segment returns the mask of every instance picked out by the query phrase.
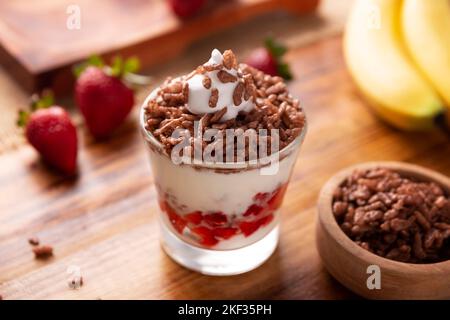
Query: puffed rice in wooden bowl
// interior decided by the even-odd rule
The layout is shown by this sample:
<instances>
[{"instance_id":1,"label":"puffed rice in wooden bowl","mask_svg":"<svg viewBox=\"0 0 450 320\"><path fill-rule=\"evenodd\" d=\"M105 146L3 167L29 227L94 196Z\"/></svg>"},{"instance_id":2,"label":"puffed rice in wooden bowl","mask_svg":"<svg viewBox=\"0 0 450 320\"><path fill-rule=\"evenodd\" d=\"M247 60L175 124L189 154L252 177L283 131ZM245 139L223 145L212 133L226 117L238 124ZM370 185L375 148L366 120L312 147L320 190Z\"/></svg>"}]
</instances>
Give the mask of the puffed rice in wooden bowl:
<instances>
[{"instance_id":1,"label":"puffed rice in wooden bowl","mask_svg":"<svg viewBox=\"0 0 450 320\"><path fill-rule=\"evenodd\" d=\"M442 262L422 264L400 262L379 256L363 248L348 237L339 226L333 213L332 205L334 192L356 169L367 170L377 168L388 168L398 173L403 177L407 177L426 182L433 181L443 188L447 198L450 194L450 179L439 173L419 166L398 162L370 162L349 167L337 173L323 186L318 201L318 217L316 223L316 241L318 250L324 265L331 275L350 290L366 298L373 299L450 299L450 259ZM374 278L369 278L377 272L375 266L379 266L380 282L380 289L374 288Z\"/></svg>"}]
</instances>

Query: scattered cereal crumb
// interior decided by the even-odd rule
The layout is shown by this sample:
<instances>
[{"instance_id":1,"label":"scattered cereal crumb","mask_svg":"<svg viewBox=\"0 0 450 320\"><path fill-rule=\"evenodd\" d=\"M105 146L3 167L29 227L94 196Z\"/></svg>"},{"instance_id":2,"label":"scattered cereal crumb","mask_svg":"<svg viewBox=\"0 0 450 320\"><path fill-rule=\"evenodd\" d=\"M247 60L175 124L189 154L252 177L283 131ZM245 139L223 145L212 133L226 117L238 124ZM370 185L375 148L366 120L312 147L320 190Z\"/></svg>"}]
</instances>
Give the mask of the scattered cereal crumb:
<instances>
[{"instance_id":1,"label":"scattered cereal crumb","mask_svg":"<svg viewBox=\"0 0 450 320\"><path fill-rule=\"evenodd\" d=\"M68 284L69 288L74 289L79 289L82 285L83 287L84 282L83 278L84 277L76 275L78 276L74 276L68 279Z\"/></svg>"},{"instance_id":2,"label":"scattered cereal crumb","mask_svg":"<svg viewBox=\"0 0 450 320\"><path fill-rule=\"evenodd\" d=\"M38 259L46 259L52 256L53 256L53 249L51 246L47 245L38 245L40 246L35 246L33 249L33 253L35 254L35 258Z\"/></svg>"},{"instance_id":3,"label":"scattered cereal crumb","mask_svg":"<svg viewBox=\"0 0 450 320\"><path fill-rule=\"evenodd\" d=\"M38 243L40 243L38 238L34 236L32 238L31 236L28 240L28 243L33 246L36 246L40 244Z\"/></svg>"}]
</instances>

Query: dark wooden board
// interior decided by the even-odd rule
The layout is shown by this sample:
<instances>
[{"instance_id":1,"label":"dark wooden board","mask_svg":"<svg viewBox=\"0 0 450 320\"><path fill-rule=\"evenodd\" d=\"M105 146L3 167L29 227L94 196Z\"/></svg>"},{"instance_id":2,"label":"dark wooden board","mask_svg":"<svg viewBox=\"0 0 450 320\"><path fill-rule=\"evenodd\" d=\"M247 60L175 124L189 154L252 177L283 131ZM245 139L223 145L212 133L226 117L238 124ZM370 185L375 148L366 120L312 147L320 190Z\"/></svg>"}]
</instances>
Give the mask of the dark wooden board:
<instances>
[{"instance_id":1,"label":"dark wooden board","mask_svg":"<svg viewBox=\"0 0 450 320\"><path fill-rule=\"evenodd\" d=\"M69 67L94 53L110 57L118 53L127 56L135 55L140 58L143 67L156 64L180 54L185 47L193 41L217 31L239 23L254 16L281 9L300 14L314 10L320 0L260 0L210 1L200 14L194 18L183 21L174 16L164 0L104 0L98 1L80 0L75 3L80 7L81 19L80 29L70 29L65 25L69 15L66 11L72 0L50 0L36 1L19 0L0 2L0 62L28 92L51 86L58 92L66 92L71 86L73 79Z\"/></svg>"}]
</instances>

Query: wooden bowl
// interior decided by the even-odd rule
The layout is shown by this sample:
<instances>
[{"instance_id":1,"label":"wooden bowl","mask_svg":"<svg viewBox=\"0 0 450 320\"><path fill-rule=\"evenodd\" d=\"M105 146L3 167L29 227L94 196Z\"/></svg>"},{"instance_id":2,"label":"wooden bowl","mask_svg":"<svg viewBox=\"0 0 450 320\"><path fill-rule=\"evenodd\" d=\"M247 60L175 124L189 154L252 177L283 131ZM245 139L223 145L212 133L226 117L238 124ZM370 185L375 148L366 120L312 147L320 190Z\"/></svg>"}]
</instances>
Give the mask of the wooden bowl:
<instances>
[{"instance_id":1,"label":"wooden bowl","mask_svg":"<svg viewBox=\"0 0 450 320\"><path fill-rule=\"evenodd\" d=\"M321 190L318 202L318 217L316 225L316 240L319 253L326 268L332 276L350 290L366 298L373 299L450 299L450 260L438 263L428 264L411 264L394 261L376 255L362 248L351 240L340 228L332 212L332 193L355 169L368 169L378 167L390 168L407 177L411 177L425 181L433 181L441 185L450 195L450 179L442 174L414 165L398 162L369 162L350 167L339 172L328 181ZM367 282L373 271L367 268L372 265L379 266L381 277L381 289L368 289Z\"/></svg>"}]
</instances>

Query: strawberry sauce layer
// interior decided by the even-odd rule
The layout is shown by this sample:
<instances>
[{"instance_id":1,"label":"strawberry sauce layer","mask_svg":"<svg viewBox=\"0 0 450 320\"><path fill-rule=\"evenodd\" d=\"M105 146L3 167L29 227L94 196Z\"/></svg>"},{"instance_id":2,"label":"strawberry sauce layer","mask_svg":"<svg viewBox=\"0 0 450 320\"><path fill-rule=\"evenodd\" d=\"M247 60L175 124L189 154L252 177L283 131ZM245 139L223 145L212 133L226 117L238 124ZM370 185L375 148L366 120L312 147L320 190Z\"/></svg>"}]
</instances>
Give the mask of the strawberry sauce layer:
<instances>
[{"instance_id":1,"label":"strawberry sauce layer","mask_svg":"<svg viewBox=\"0 0 450 320\"><path fill-rule=\"evenodd\" d=\"M272 192L262 193L258 193L253 196L253 202L245 211L240 214L229 214L219 211L216 212L212 211L209 212L195 211L185 214L178 213L169 203L166 199L160 198L159 204L162 211L167 215L168 219L175 230L182 236L193 235L192 239L199 245L205 247L212 247L216 245L221 241L230 239L238 235L249 237L262 228L268 225L273 221L275 212L281 205L288 183L281 185Z\"/></svg>"}]
</instances>

